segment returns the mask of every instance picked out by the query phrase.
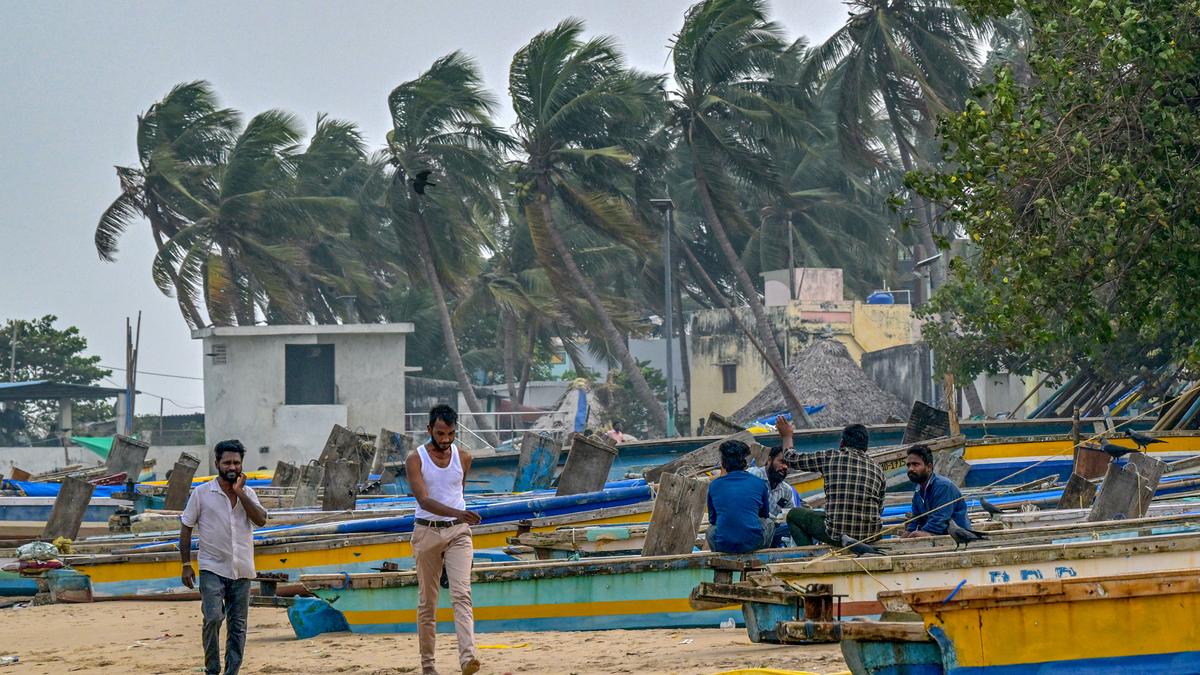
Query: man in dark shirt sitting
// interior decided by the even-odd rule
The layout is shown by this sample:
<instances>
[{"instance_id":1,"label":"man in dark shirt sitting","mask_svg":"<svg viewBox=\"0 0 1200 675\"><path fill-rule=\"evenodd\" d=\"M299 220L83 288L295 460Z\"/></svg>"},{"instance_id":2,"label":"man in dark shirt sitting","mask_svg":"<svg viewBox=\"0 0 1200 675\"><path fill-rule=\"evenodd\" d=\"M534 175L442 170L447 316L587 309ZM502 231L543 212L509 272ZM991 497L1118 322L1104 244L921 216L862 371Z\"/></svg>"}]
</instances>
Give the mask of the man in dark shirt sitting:
<instances>
[{"instance_id":1,"label":"man in dark shirt sitting","mask_svg":"<svg viewBox=\"0 0 1200 675\"><path fill-rule=\"evenodd\" d=\"M775 524L769 518L769 490L765 481L747 472L749 448L745 443L730 439L720 445L721 464L726 474L712 481L707 492L708 521L707 541L710 550L725 553L745 553L768 547L772 540Z\"/></svg>"},{"instance_id":2,"label":"man in dark shirt sitting","mask_svg":"<svg viewBox=\"0 0 1200 675\"><path fill-rule=\"evenodd\" d=\"M873 541L882 529L881 515L887 478L880 466L867 454L869 435L865 425L855 424L845 427L839 449L799 453L793 451L793 427L785 418L779 417L776 422L784 452L784 461L793 469L822 472L827 506L824 511L802 507L791 510L786 519L796 546L813 545L816 541L840 547L843 534L857 541Z\"/></svg>"},{"instance_id":3,"label":"man in dark shirt sitting","mask_svg":"<svg viewBox=\"0 0 1200 675\"><path fill-rule=\"evenodd\" d=\"M914 445L909 449L907 457L907 476L915 486L912 502L912 517L906 526L907 531L901 537L908 538L947 534L951 519L964 529L970 529L966 503L961 498L961 490L948 479L934 473L932 451L925 445Z\"/></svg>"}]
</instances>

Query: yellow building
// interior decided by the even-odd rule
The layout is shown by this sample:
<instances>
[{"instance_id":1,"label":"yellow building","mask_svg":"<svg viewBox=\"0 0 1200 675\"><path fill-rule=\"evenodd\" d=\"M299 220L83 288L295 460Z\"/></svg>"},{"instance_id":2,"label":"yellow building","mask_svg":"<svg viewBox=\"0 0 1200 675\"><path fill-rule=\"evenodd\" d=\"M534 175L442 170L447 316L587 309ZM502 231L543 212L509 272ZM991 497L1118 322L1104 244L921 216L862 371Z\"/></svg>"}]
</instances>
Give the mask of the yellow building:
<instances>
[{"instance_id":1,"label":"yellow building","mask_svg":"<svg viewBox=\"0 0 1200 675\"><path fill-rule=\"evenodd\" d=\"M786 271L765 273L766 310L786 363L815 337L826 336L842 342L856 362L860 362L863 353L915 342L911 305L907 304L871 304L843 298L841 269L797 269L789 289ZM774 379L766 363L725 309L696 312L691 318L691 404L697 418L715 412L727 416L741 408ZM744 324L753 328L754 318L748 306L736 309Z\"/></svg>"}]
</instances>

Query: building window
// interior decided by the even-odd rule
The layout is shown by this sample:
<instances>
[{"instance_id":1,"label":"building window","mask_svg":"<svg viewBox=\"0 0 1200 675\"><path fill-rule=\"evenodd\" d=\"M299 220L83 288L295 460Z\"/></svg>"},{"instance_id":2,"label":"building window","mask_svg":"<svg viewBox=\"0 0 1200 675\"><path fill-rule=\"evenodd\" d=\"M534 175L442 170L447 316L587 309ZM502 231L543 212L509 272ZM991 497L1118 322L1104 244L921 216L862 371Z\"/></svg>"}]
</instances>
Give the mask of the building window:
<instances>
[{"instance_id":1,"label":"building window","mask_svg":"<svg viewBox=\"0 0 1200 675\"><path fill-rule=\"evenodd\" d=\"M723 393L735 393L737 390L737 364L726 364L721 366L723 386Z\"/></svg>"},{"instance_id":2,"label":"building window","mask_svg":"<svg viewBox=\"0 0 1200 675\"><path fill-rule=\"evenodd\" d=\"M227 362L227 346L224 344L213 344L211 355L213 365L225 365Z\"/></svg>"},{"instance_id":3,"label":"building window","mask_svg":"<svg viewBox=\"0 0 1200 675\"><path fill-rule=\"evenodd\" d=\"M335 405L334 345L329 344L321 345L285 345L285 405Z\"/></svg>"}]
</instances>

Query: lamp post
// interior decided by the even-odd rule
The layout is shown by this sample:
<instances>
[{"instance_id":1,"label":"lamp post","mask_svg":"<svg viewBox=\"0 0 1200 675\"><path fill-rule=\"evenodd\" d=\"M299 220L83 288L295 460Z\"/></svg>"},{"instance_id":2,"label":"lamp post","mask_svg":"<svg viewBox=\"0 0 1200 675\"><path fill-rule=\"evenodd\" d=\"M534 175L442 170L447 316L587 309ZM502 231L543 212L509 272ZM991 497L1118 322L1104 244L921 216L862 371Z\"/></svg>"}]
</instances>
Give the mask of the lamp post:
<instances>
[{"instance_id":1,"label":"lamp post","mask_svg":"<svg viewBox=\"0 0 1200 675\"><path fill-rule=\"evenodd\" d=\"M675 437L674 382L673 345L673 329L671 241L673 229L673 203L670 198L650 199L652 206L664 213L663 251L664 265L664 306L665 310L664 323L664 331L666 339L666 365L667 399L666 405L667 421L666 438Z\"/></svg>"}]
</instances>

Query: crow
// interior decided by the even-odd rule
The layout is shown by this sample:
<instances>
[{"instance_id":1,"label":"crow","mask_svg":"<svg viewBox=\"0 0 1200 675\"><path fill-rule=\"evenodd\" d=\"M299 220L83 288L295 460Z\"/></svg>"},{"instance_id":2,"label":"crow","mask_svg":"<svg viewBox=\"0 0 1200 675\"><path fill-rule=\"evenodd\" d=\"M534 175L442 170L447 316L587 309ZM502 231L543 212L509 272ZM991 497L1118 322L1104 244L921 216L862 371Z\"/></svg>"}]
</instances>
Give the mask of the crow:
<instances>
[{"instance_id":1,"label":"crow","mask_svg":"<svg viewBox=\"0 0 1200 675\"><path fill-rule=\"evenodd\" d=\"M848 549L857 556L866 555L884 555L884 551L863 542L857 541L847 535L843 534L841 538L842 546Z\"/></svg>"},{"instance_id":2,"label":"crow","mask_svg":"<svg viewBox=\"0 0 1200 675\"><path fill-rule=\"evenodd\" d=\"M1110 455L1114 460L1132 452L1136 452L1137 450L1117 445L1108 441L1104 441L1101 445L1100 450Z\"/></svg>"},{"instance_id":3,"label":"crow","mask_svg":"<svg viewBox=\"0 0 1200 675\"><path fill-rule=\"evenodd\" d=\"M419 195L424 195L427 187L436 185L437 184L428 180L432 172L428 169L419 171L416 175L416 177L412 182L413 190Z\"/></svg>"},{"instance_id":4,"label":"crow","mask_svg":"<svg viewBox=\"0 0 1200 675\"><path fill-rule=\"evenodd\" d=\"M1127 433L1129 439L1133 440L1140 450L1144 452L1147 445L1157 443L1165 443L1165 441L1153 437L1136 431L1130 430Z\"/></svg>"},{"instance_id":5,"label":"crow","mask_svg":"<svg viewBox=\"0 0 1200 675\"><path fill-rule=\"evenodd\" d=\"M989 514L995 516L1003 513L1003 510L997 507L981 496L979 500L982 509Z\"/></svg>"},{"instance_id":6,"label":"crow","mask_svg":"<svg viewBox=\"0 0 1200 675\"><path fill-rule=\"evenodd\" d=\"M963 528L951 519L948 528L948 533L956 543L956 552L960 545L966 547L970 542L989 538L986 534L972 530Z\"/></svg>"}]
</instances>

